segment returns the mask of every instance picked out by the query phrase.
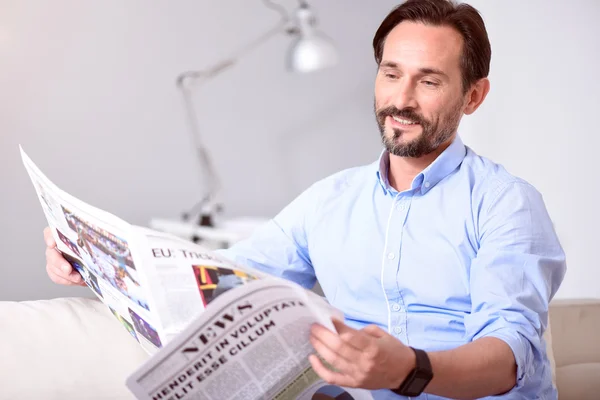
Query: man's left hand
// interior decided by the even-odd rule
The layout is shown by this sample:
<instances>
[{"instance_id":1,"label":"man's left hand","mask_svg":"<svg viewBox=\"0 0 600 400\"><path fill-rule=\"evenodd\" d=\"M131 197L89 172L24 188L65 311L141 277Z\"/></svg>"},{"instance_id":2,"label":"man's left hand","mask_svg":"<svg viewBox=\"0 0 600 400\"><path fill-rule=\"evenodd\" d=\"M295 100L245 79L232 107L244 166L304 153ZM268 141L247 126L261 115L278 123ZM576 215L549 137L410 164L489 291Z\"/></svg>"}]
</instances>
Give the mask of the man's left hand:
<instances>
[{"instance_id":1,"label":"man's left hand","mask_svg":"<svg viewBox=\"0 0 600 400\"><path fill-rule=\"evenodd\" d=\"M309 359L314 370L322 379L331 384L348 387L355 387L367 389L389 389L399 387L410 371L414 368L416 361L414 352L400 341L375 325L368 326L360 330L356 330L334 319L336 333L320 325L314 325L311 330L311 343L319 355L337 371L333 371L326 367L316 355L311 355Z\"/></svg>"}]
</instances>

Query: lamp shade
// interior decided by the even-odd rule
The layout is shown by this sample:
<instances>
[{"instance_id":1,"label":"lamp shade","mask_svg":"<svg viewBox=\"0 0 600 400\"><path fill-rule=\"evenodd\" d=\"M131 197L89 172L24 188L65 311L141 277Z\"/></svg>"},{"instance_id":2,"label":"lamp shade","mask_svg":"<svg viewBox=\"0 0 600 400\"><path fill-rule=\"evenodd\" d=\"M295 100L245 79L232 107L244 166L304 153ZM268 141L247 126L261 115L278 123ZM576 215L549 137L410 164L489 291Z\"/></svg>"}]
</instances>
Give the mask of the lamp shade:
<instances>
[{"instance_id":1,"label":"lamp shade","mask_svg":"<svg viewBox=\"0 0 600 400\"><path fill-rule=\"evenodd\" d=\"M286 63L289 70L299 73L308 73L333 66L338 63L338 56L337 51L332 41L323 33L317 30L315 26L316 24L314 15L306 3L296 10L295 18L297 26L296 33L288 52Z\"/></svg>"}]
</instances>

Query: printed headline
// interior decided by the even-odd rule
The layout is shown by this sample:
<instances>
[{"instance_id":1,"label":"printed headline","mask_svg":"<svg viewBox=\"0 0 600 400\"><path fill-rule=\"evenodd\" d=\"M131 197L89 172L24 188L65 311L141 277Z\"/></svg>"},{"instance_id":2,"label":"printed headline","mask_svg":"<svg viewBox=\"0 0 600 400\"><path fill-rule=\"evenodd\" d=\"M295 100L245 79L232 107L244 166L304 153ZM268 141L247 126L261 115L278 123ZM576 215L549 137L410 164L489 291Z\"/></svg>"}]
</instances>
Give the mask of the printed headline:
<instances>
[{"instance_id":1,"label":"printed headline","mask_svg":"<svg viewBox=\"0 0 600 400\"><path fill-rule=\"evenodd\" d=\"M180 400L198 391L202 383L213 374L222 369L224 365L248 348L254 343L269 332L275 330L277 326L274 318L276 314L290 308L306 306L301 302L291 300L278 302L260 310L255 310L252 304L248 302L242 303L223 313L203 330L198 332L188 346L182 348L177 356L182 356L190 362L185 369L180 372L162 387L151 394L153 400Z\"/></svg>"}]
</instances>

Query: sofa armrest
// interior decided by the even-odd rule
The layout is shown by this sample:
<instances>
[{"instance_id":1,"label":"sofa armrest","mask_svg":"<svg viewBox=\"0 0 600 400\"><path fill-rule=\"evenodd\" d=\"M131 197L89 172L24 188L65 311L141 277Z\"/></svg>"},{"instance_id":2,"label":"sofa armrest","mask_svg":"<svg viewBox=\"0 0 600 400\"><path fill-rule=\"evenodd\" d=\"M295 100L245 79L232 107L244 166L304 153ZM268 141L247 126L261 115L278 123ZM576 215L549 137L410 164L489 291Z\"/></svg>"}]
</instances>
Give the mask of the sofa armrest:
<instances>
[{"instance_id":1,"label":"sofa armrest","mask_svg":"<svg viewBox=\"0 0 600 400\"><path fill-rule=\"evenodd\" d=\"M557 368L574 364L600 362L600 300L564 300L560 299L552 302L550 309L550 316L552 324L552 337L556 364Z\"/></svg>"},{"instance_id":2,"label":"sofa armrest","mask_svg":"<svg viewBox=\"0 0 600 400\"><path fill-rule=\"evenodd\" d=\"M553 351L556 365L556 380L560 399L575 399L579 400L598 399L600 395L600 300L560 300L551 302L550 313Z\"/></svg>"},{"instance_id":3,"label":"sofa armrest","mask_svg":"<svg viewBox=\"0 0 600 400\"><path fill-rule=\"evenodd\" d=\"M132 395L125 386L126 377L149 357L103 304L97 300L82 298L61 298L59 299L18 302L0 302L0 374L2 381L2 398L19 399L133 399Z\"/></svg>"}]
</instances>

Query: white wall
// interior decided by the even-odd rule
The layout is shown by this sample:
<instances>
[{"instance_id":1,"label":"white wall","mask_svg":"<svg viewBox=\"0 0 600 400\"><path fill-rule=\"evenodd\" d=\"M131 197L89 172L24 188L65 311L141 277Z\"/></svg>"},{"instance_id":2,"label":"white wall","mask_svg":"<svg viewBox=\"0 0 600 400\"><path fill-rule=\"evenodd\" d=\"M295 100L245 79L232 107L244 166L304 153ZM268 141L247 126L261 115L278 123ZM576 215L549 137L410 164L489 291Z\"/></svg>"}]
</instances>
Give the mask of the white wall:
<instances>
[{"instance_id":1,"label":"white wall","mask_svg":"<svg viewBox=\"0 0 600 400\"><path fill-rule=\"evenodd\" d=\"M206 67L274 24L278 17L257 0L177 1L110 0L101 2L0 0L0 181L2 188L0 247L4 256L0 269L0 300L18 300L89 294L87 290L54 286L45 275L41 231L46 222L18 155L20 143L54 182L79 197L136 224L146 224L152 216L175 217L194 202L201 188L174 77L183 70ZM598 145L593 118L600 84L594 75L600 68L598 15L600 7L596 1L546 2L541 0L492 2L480 0L472 3L484 13L493 45L492 92L478 113L465 120L461 130L464 142L535 184L543 193L569 256L569 271L559 297L600 296L600 273L596 265L592 228L600 224L600 216L594 204L600 184L594 175L593 152ZM322 25L340 46L343 62L339 68L312 76L293 76L283 70L283 56L287 43L286 37L276 38L220 78L198 91L197 105L226 190L227 214L273 215L311 182L339 169L371 161L379 154L379 136L372 113L372 80L375 72L371 46L372 34L395 1L360 2L314 0ZM521 16L513 15L511 9L518 6Z\"/></svg>"},{"instance_id":2,"label":"white wall","mask_svg":"<svg viewBox=\"0 0 600 400\"><path fill-rule=\"evenodd\" d=\"M600 297L600 263L597 256L597 228L600 224L600 212L597 204L600 197L600 180L597 173L600 169L596 164L600 144L598 125L595 119L599 104L600 82L598 75L600 68L600 2L595 0L555 1L534 0L493 2L478 0L471 3L481 11L487 24L492 46L491 91L483 106L472 116L463 120L462 133L466 143L479 152L504 164L508 170L528 180L541 191L567 254L568 272L557 297Z\"/></svg>"},{"instance_id":3,"label":"white wall","mask_svg":"<svg viewBox=\"0 0 600 400\"><path fill-rule=\"evenodd\" d=\"M34 161L57 184L78 197L136 224L147 224L151 217L176 217L195 202L200 191L199 174L187 130L181 100L174 84L180 71L208 67L275 25L280 17L257 0L179 1L109 0L105 1L47 0L0 0L0 131L0 179L3 189L0 212L0 247L4 256L0 268L0 299L29 299L85 294L89 291L58 287L45 276L42 231L46 221L19 157L18 144L22 144ZM197 91L197 103L208 145L213 151L226 188L226 202L228 215L273 215L311 182L346 166L370 161L379 151L378 132L373 129L371 80L375 70L370 43L374 30L395 2L382 0L367 7L366 3L338 1L315 1L320 22L339 45L344 64L340 68L311 76L291 75L284 70L284 54L290 40L283 34L269 42L224 75ZM283 5L294 6L294 0L282 1ZM319 148L308 149L318 138Z\"/></svg>"}]
</instances>

